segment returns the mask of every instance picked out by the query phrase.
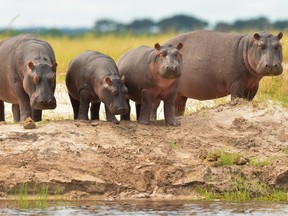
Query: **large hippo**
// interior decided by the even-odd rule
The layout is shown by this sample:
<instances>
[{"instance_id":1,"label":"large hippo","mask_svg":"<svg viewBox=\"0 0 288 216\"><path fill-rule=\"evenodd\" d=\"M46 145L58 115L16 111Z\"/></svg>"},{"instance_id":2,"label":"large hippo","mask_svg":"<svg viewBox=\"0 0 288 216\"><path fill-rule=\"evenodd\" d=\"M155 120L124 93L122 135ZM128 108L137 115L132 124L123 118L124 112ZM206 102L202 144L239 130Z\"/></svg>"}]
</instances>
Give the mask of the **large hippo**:
<instances>
[{"instance_id":1,"label":"large hippo","mask_svg":"<svg viewBox=\"0 0 288 216\"><path fill-rule=\"evenodd\" d=\"M136 102L136 105L141 105L140 112L137 108L137 118L139 123L146 125L150 123L150 116L153 103L157 103L163 100L164 104L164 114L166 125L178 126L179 124L175 117L175 100L178 89L179 79L181 71L182 54L178 51L182 48L183 44L179 42L176 46L170 45L160 46L157 42L153 48L148 46L141 46L128 51L122 55L118 62L119 74L125 76L125 83L128 89L128 98ZM122 117L123 120L130 120L130 112L128 114Z\"/></svg>"},{"instance_id":2,"label":"large hippo","mask_svg":"<svg viewBox=\"0 0 288 216\"><path fill-rule=\"evenodd\" d=\"M0 121L5 121L4 109L4 105L3 101L13 104L12 108L13 112L14 121L24 120L28 117L32 117L33 121L42 121L42 109L52 109L56 108L56 100L54 96L54 93L56 85L56 69L57 65L54 52L51 46L46 42L37 38L33 35L29 34L23 34L5 40L0 43L0 57L1 61L0 66Z\"/></svg>"},{"instance_id":3,"label":"large hippo","mask_svg":"<svg viewBox=\"0 0 288 216\"><path fill-rule=\"evenodd\" d=\"M183 56L182 75L180 78L179 91L176 100L176 113L183 115L187 98L191 98L201 100L213 99L222 97L231 94L232 100L238 97L252 100L256 94L259 86L259 81L265 76L272 76L281 74L283 70L282 65L282 47L280 41L283 35L281 32L275 36L269 33L264 32L244 35L240 34L224 33L204 30L200 30L180 35L169 40L164 44L177 44L181 41L185 46L181 51Z\"/></svg>"},{"instance_id":4,"label":"large hippo","mask_svg":"<svg viewBox=\"0 0 288 216\"><path fill-rule=\"evenodd\" d=\"M114 115L124 114L128 112L128 105L126 100L127 94L127 89L122 78L121 78L116 64L112 58L99 52L93 51L86 51L75 57L71 62L70 62L66 76L66 84L73 109L74 115L74 119L83 120L88 120L88 109L91 102L90 115L91 120L99 119L99 109L101 101L105 104L106 120L111 122L118 123L118 121Z\"/></svg>"}]
</instances>

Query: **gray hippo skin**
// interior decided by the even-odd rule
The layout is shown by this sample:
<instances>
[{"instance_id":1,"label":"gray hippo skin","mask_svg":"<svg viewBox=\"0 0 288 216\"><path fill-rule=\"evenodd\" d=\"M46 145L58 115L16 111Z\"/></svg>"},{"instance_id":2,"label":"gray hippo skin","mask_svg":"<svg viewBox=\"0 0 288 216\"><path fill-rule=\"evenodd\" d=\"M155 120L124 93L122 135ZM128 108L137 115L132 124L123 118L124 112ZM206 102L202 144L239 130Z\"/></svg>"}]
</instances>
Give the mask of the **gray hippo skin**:
<instances>
[{"instance_id":1,"label":"gray hippo skin","mask_svg":"<svg viewBox=\"0 0 288 216\"><path fill-rule=\"evenodd\" d=\"M5 121L4 105L3 101L9 103L13 103L12 108L14 121L24 120L28 117L32 117L33 121L41 121L42 117L42 110L47 109L56 109L56 100L54 96L54 93L56 85L56 69L57 65L54 52L51 46L46 42L37 38L30 34L23 34L5 40L0 43L0 57L1 61L0 68L0 121Z\"/></svg>"},{"instance_id":2,"label":"gray hippo skin","mask_svg":"<svg viewBox=\"0 0 288 216\"><path fill-rule=\"evenodd\" d=\"M259 81L265 76L272 76L279 75L283 72L282 63L282 47L280 41L283 35L281 32L276 36L264 32L245 35L201 30L176 36L165 43L177 45L180 41L185 45L181 51L183 56L182 73L180 78L179 91L176 100L176 114L183 115L187 98L191 98L201 100L213 99L222 97L231 94L231 99L239 98L243 98L248 100L252 100L256 94L259 86Z\"/></svg>"},{"instance_id":3,"label":"gray hippo skin","mask_svg":"<svg viewBox=\"0 0 288 216\"><path fill-rule=\"evenodd\" d=\"M152 109L152 104L157 103L163 100L164 104L164 115L166 124L169 125L176 126L180 124L175 117L175 100L178 89L179 79L181 75L181 68L182 56L179 50L182 48L183 44L179 42L176 46L170 45L160 46L157 42L154 47L154 48L146 46L141 46L128 51L119 59L118 64L120 75L125 76L125 83L128 89L128 97L136 103L137 118L139 123L146 125L150 123L150 117ZM130 120L130 112L126 115L120 118L124 120Z\"/></svg>"},{"instance_id":4,"label":"gray hippo skin","mask_svg":"<svg viewBox=\"0 0 288 216\"><path fill-rule=\"evenodd\" d=\"M116 64L113 59L106 55L95 51L85 51L76 57L70 62L66 76L66 84L73 109L74 115L74 119L83 120L88 120L89 106L91 102L90 114L91 120L99 119L99 109L101 101L105 104L106 120L116 123L119 123L114 115L118 115L127 113L129 109L126 99L127 97L127 89L122 78L121 78Z\"/></svg>"}]
</instances>

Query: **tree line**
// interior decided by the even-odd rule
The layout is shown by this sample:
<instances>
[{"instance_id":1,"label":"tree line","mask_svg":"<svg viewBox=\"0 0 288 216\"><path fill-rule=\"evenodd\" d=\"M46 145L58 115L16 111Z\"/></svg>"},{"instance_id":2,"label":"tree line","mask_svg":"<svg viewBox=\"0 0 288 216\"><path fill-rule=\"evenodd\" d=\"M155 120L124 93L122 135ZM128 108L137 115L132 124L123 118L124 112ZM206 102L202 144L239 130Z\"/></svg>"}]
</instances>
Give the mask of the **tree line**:
<instances>
[{"instance_id":1,"label":"tree line","mask_svg":"<svg viewBox=\"0 0 288 216\"><path fill-rule=\"evenodd\" d=\"M207 21L192 16L184 15L175 15L173 16L156 21L147 18L134 20L126 24L107 18L97 20L92 28L78 28L74 29L64 28L37 28L15 29L4 29L0 30L0 33L4 33L14 35L25 32L28 33L35 33L45 35L59 36L64 35L77 36L88 32L98 34L115 33L119 34L123 33L142 34L156 34L168 32L187 32L199 29L210 29L218 31L242 31L257 30L266 31L271 29L283 31L288 28L288 20L281 20L273 22L269 21L266 17L261 17L243 20L236 20L232 23L224 22L218 22L215 26L211 27Z\"/></svg>"},{"instance_id":2,"label":"tree line","mask_svg":"<svg viewBox=\"0 0 288 216\"><path fill-rule=\"evenodd\" d=\"M175 15L161 20L157 22L150 19L138 19L131 22L132 23L125 24L109 19L102 19L95 22L94 29L97 32L103 33L112 32L129 32L138 34L145 33L158 33L170 31L179 32L185 32L192 31L198 29L205 29L209 28L209 24L207 21L191 16L185 15ZM222 22L218 22L214 27L210 28L217 31L230 31L253 30L261 30L278 29L283 30L288 27L288 20L277 21L275 22L271 22L265 17L259 17L251 19L243 20L237 20L232 23Z\"/></svg>"}]
</instances>

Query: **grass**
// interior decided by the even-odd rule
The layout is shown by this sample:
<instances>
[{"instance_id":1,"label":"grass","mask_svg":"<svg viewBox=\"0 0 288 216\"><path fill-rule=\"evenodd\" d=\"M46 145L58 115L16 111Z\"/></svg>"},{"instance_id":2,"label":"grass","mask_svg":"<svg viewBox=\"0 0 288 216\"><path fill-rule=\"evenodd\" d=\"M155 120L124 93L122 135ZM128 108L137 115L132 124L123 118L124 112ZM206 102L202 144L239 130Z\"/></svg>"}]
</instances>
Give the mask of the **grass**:
<instances>
[{"instance_id":1,"label":"grass","mask_svg":"<svg viewBox=\"0 0 288 216\"><path fill-rule=\"evenodd\" d=\"M39 208L43 209L48 207L48 186L45 184L39 184L39 185L35 183L33 186L33 190L32 194L29 194L29 184L27 183L23 183L19 185L18 202L18 207L21 209L35 208Z\"/></svg>"},{"instance_id":2,"label":"grass","mask_svg":"<svg viewBox=\"0 0 288 216\"><path fill-rule=\"evenodd\" d=\"M245 180L245 178L241 176L237 176L232 178L230 182L231 186L229 191L221 192L217 191L214 187L208 186L206 189L198 187L197 192L206 200L212 201L213 200L219 200L231 202L238 202L259 201L288 202L288 195L287 190L274 188L269 187L267 184L259 182L254 182Z\"/></svg>"}]
</instances>

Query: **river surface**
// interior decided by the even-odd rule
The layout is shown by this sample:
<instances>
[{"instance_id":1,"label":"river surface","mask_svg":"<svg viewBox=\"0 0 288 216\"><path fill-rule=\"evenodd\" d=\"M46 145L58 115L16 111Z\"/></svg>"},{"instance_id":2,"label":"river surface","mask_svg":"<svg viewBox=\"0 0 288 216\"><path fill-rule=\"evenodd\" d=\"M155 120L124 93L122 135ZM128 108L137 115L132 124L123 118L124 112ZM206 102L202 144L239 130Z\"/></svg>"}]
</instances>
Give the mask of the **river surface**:
<instances>
[{"instance_id":1,"label":"river surface","mask_svg":"<svg viewBox=\"0 0 288 216\"><path fill-rule=\"evenodd\" d=\"M288 215L288 203L251 202L247 203L217 202L202 202L174 201L128 201L115 202L101 201L93 201L89 202L56 202L50 203L44 208L35 208L21 209L18 204L9 202L5 203L1 202L0 215L59 215L63 216L84 215L135 215L139 216L162 215L199 215L203 216L214 215L222 216L239 215L267 216L274 215Z\"/></svg>"}]
</instances>

